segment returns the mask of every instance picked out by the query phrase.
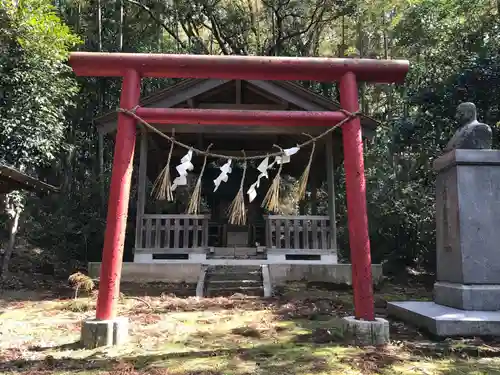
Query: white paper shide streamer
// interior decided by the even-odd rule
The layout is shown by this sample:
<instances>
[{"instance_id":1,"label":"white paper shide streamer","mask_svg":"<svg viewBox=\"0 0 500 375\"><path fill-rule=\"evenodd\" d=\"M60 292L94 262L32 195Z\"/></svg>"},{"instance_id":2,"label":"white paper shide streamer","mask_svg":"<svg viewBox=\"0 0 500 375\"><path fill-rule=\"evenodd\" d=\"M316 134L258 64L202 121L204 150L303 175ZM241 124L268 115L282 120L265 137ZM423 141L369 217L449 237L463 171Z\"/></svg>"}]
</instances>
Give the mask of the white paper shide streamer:
<instances>
[{"instance_id":1,"label":"white paper shide streamer","mask_svg":"<svg viewBox=\"0 0 500 375\"><path fill-rule=\"evenodd\" d=\"M218 189L222 181L223 182L227 182L228 180L229 175L232 171L231 165L232 161L231 159L228 159L226 163L219 168L221 172L217 178L213 180L215 186L214 189L214 193Z\"/></svg>"},{"instance_id":2,"label":"white paper shide streamer","mask_svg":"<svg viewBox=\"0 0 500 375\"><path fill-rule=\"evenodd\" d=\"M256 181L251 185L247 191L247 194L249 198L249 202L251 202L256 198L257 194L257 190L260 186L260 182L261 178L269 178L268 171L276 164L285 164L290 162L292 156L297 153L301 149L298 147L294 147L282 150L284 155L276 156L274 161L271 163L269 163L269 157L267 157L258 165L257 169L260 173L258 176Z\"/></svg>"},{"instance_id":3,"label":"white paper shide streamer","mask_svg":"<svg viewBox=\"0 0 500 375\"><path fill-rule=\"evenodd\" d=\"M257 169L260 173L258 176L257 180L251 185L247 191L247 194L249 198L250 203L256 198L257 194L257 190L260 186L260 181L262 177L268 178L268 169L273 166L269 164L269 157L267 157L258 165Z\"/></svg>"},{"instance_id":4,"label":"white paper shide streamer","mask_svg":"<svg viewBox=\"0 0 500 375\"><path fill-rule=\"evenodd\" d=\"M178 186L187 186L187 177L188 171L193 171L194 167L191 161L192 160L193 152L192 150L189 150L187 154L181 159L181 163L175 167L179 175L179 176L174 179L171 190L175 191Z\"/></svg>"}]
</instances>

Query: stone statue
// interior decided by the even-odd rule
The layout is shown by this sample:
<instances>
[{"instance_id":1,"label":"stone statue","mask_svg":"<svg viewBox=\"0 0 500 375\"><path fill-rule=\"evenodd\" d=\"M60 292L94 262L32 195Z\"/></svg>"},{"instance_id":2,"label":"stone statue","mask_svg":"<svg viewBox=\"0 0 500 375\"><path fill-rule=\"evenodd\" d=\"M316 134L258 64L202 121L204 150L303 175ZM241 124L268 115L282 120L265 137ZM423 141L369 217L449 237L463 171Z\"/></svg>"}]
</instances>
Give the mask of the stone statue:
<instances>
[{"instance_id":1,"label":"stone statue","mask_svg":"<svg viewBox=\"0 0 500 375\"><path fill-rule=\"evenodd\" d=\"M489 125L477 121L476 106L470 102L464 102L457 107L456 118L460 126L446 146L445 151L446 152L456 149L491 149L492 143L492 131Z\"/></svg>"}]
</instances>

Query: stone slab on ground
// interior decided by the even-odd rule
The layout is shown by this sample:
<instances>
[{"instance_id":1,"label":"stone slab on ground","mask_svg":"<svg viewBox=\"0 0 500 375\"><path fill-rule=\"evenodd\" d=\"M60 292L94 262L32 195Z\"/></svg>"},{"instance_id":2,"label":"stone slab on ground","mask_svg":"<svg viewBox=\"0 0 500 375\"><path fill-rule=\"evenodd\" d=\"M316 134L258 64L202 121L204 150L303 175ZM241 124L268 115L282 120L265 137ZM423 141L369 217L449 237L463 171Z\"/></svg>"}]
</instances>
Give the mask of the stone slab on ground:
<instances>
[{"instance_id":1,"label":"stone slab on ground","mask_svg":"<svg viewBox=\"0 0 500 375\"><path fill-rule=\"evenodd\" d=\"M81 343L84 348L89 349L100 348L98 347L114 346L124 344L128 339L128 319L124 317L118 317L111 320L101 320L91 319L83 322L81 330Z\"/></svg>"},{"instance_id":2,"label":"stone slab on ground","mask_svg":"<svg viewBox=\"0 0 500 375\"><path fill-rule=\"evenodd\" d=\"M351 316L342 318L342 333L345 340L351 345L364 346L377 346L389 344L389 323L387 320L380 318L375 318L375 321L358 320L354 317Z\"/></svg>"},{"instance_id":3,"label":"stone slab on ground","mask_svg":"<svg viewBox=\"0 0 500 375\"><path fill-rule=\"evenodd\" d=\"M500 336L500 311L472 311L462 310L437 304L434 302L410 301L404 302L392 302L388 303L387 310L389 316L395 317L408 322L426 330L438 336L444 337L463 336Z\"/></svg>"}]
</instances>

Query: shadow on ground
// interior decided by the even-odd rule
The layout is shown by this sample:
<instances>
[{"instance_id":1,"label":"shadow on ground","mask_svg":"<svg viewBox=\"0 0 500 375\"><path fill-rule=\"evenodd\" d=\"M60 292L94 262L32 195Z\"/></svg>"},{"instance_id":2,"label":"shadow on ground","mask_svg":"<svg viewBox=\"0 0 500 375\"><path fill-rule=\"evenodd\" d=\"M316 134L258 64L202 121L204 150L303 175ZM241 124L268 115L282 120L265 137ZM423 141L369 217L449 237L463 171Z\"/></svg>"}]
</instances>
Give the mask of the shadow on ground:
<instances>
[{"instance_id":1,"label":"shadow on ground","mask_svg":"<svg viewBox=\"0 0 500 375\"><path fill-rule=\"evenodd\" d=\"M256 373L274 375L330 374L343 374L353 372L369 375L398 373L403 375L416 373L442 375L483 374L500 375L498 363L480 363L452 356L446 359L438 357L431 358L414 355L403 357L397 352L384 348L369 348L362 350L337 344L323 345L288 345L283 343L244 348L212 350L201 350L188 352L154 353L143 355L130 356L124 355L118 358L106 358L106 351L96 352L82 358L73 359L67 358L58 359L48 356L42 360L3 360L0 366L0 370L15 374L51 373L56 374L75 372L82 374L125 374L147 374L224 375L228 374L241 375L248 375ZM77 344L67 344L60 348L66 349Z\"/></svg>"},{"instance_id":2,"label":"shadow on ground","mask_svg":"<svg viewBox=\"0 0 500 375\"><path fill-rule=\"evenodd\" d=\"M4 360L0 365L0 371L7 371L11 373L24 373L30 371L49 371L53 373L72 371L85 371L90 374L94 371L113 371L128 369L127 373L151 373L154 369L159 370L168 368L174 373L194 375L201 374L221 375L230 373L242 375L253 374L257 371L267 374L282 374L295 375L307 373L312 374L331 371L348 366L338 362L333 362L330 351L321 352L321 347L293 345L273 344L258 346L251 348L208 350L185 352L161 353L133 356L122 356L118 359L112 358L103 358L104 352L97 352L86 357L77 359L62 358L57 360L49 356L42 360ZM347 355L352 350L354 355L355 349L342 348ZM66 344L65 348L76 344Z\"/></svg>"}]
</instances>

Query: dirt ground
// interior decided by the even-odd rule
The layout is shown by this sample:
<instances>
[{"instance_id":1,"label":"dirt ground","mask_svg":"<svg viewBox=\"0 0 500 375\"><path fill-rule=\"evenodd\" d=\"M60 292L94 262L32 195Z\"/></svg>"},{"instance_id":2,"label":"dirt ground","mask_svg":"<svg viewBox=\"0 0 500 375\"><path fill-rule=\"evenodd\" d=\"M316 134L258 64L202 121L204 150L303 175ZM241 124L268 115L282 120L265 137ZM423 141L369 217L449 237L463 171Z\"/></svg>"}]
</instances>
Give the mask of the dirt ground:
<instances>
[{"instance_id":1,"label":"dirt ground","mask_svg":"<svg viewBox=\"0 0 500 375\"><path fill-rule=\"evenodd\" d=\"M158 285L124 285L119 314L130 319L130 342L123 347L92 350L80 350L78 343L81 321L94 315L95 295L74 300L71 290L53 287L44 291L0 291L0 374L128 374L228 375L267 374L271 375L334 374L422 374L427 375L500 374L500 342L488 338L438 341L401 322L391 321L391 344L384 348L357 348L343 344L339 328L339 318L352 313L352 296L349 290L336 290L324 285L292 284L280 290L279 297L268 299L245 298L237 295L227 298L198 299L190 296L193 286ZM376 315L385 316L386 301L411 299L425 300L431 298L431 291L420 286L403 286L386 285L376 293Z\"/></svg>"}]
</instances>

